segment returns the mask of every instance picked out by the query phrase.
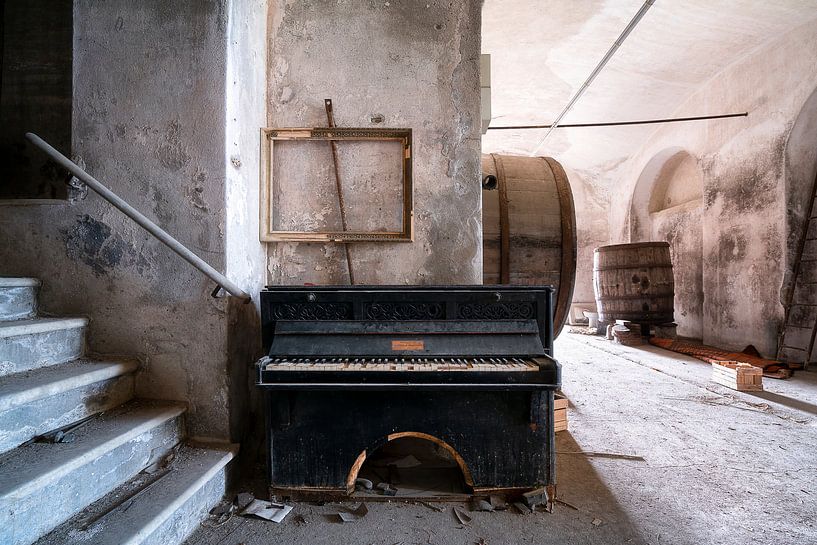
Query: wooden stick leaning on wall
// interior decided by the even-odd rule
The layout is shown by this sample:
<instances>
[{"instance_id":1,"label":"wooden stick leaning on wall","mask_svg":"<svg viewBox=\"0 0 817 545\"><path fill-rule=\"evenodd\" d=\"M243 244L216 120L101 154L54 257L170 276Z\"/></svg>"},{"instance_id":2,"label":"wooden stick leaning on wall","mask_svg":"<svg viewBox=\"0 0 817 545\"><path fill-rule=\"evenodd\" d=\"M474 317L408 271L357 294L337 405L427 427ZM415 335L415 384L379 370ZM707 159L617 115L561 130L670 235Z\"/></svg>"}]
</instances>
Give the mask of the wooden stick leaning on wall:
<instances>
[{"instance_id":1,"label":"wooden stick leaning on wall","mask_svg":"<svg viewBox=\"0 0 817 545\"><path fill-rule=\"evenodd\" d=\"M332 155L334 169L334 173L340 211L342 230L347 231L347 225L345 209L345 204L339 172L337 148L335 140L331 140L330 144ZM350 286L355 284L349 243L344 243L344 247ZM332 99L325 99L325 107L328 127L333 128L335 127L332 103Z\"/></svg>"}]
</instances>

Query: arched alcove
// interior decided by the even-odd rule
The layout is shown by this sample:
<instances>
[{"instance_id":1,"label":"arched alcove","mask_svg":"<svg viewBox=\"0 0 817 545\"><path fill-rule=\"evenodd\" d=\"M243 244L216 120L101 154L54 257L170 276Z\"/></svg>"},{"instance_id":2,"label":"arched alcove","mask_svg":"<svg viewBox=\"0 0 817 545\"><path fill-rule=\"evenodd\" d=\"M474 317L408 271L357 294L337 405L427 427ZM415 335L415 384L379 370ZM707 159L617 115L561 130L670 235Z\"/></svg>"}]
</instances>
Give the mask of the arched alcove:
<instances>
[{"instance_id":1,"label":"arched alcove","mask_svg":"<svg viewBox=\"0 0 817 545\"><path fill-rule=\"evenodd\" d=\"M472 492L474 483L466 462L452 446L436 437L422 432L401 432L391 434L360 454L350 469L347 479L347 490L351 493L355 488L355 482L359 477L369 479L375 486L380 482L390 482L394 476L389 466L393 466L399 474L400 483L394 483L400 497L410 497L420 492L430 495L462 494Z\"/></svg>"},{"instance_id":2,"label":"arched alcove","mask_svg":"<svg viewBox=\"0 0 817 545\"><path fill-rule=\"evenodd\" d=\"M703 241L702 224L703 202L703 175L695 157L679 147L672 147L659 152L645 165L635 187L630 208L630 242L655 241L662 240L670 243L675 284L675 319L678 324L678 335L699 339L703 337Z\"/></svg>"}]
</instances>

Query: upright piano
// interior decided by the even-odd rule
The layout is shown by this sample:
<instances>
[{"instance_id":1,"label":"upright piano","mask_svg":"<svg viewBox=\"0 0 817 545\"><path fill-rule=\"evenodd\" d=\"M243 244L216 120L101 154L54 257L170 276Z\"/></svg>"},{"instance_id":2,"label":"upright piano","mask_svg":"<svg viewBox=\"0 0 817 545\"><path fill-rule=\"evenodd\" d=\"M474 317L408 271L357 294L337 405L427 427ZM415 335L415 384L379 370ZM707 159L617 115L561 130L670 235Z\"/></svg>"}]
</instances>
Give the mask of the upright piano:
<instances>
[{"instance_id":1,"label":"upright piano","mask_svg":"<svg viewBox=\"0 0 817 545\"><path fill-rule=\"evenodd\" d=\"M554 392L560 385L560 364L553 358L552 287L526 286L270 286L261 292L262 334L266 356L257 362L257 385L265 391L268 466L270 486L277 496L330 498L352 494L358 471L367 455L394 438L412 436L431 439L448 449L459 463L467 487L475 494L502 492L510 494L555 484L553 412Z\"/></svg>"}]
</instances>

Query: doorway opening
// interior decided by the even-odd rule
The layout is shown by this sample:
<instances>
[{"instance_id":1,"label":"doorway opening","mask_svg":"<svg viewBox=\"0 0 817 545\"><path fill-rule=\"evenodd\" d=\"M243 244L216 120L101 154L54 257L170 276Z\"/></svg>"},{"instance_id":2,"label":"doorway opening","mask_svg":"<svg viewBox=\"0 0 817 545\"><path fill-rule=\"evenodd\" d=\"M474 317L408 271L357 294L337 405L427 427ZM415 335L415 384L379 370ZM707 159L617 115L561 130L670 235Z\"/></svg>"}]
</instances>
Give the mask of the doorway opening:
<instances>
[{"instance_id":1,"label":"doorway opening","mask_svg":"<svg viewBox=\"0 0 817 545\"><path fill-rule=\"evenodd\" d=\"M67 182L69 174L26 140L25 133L34 132L60 150L71 150L73 63L73 2L69 0L34 0L26 2L0 2L0 165L0 200L18 201L25 200L64 200L68 198Z\"/></svg>"}]
</instances>

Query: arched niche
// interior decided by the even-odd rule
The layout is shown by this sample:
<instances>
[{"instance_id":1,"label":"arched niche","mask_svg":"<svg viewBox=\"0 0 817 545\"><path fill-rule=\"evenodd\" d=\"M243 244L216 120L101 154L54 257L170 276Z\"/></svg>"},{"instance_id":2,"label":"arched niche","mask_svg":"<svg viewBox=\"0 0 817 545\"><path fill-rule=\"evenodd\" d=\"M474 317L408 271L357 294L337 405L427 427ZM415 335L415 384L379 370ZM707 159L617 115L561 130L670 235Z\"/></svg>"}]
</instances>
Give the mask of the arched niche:
<instances>
[{"instance_id":1,"label":"arched niche","mask_svg":"<svg viewBox=\"0 0 817 545\"><path fill-rule=\"evenodd\" d=\"M703 240L702 225L703 203L703 175L696 158L680 147L670 147L656 154L645 166L635 186L629 213L631 242L658 241L668 241L671 249L675 287L674 311L679 335L701 340L703 334Z\"/></svg>"},{"instance_id":2,"label":"arched niche","mask_svg":"<svg viewBox=\"0 0 817 545\"><path fill-rule=\"evenodd\" d=\"M347 492L351 494L355 488L355 482L359 475L368 457L388 443L407 438L412 438L430 442L437 446L449 456L456 464L459 468L462 475L463 481L469 492L473 491L474 483L471 473L465 461L462 457L451 445L432 435L423 432L405 431L390 434L360 453L350 469L346 481Z\"/></svg>"}]
</instances>

